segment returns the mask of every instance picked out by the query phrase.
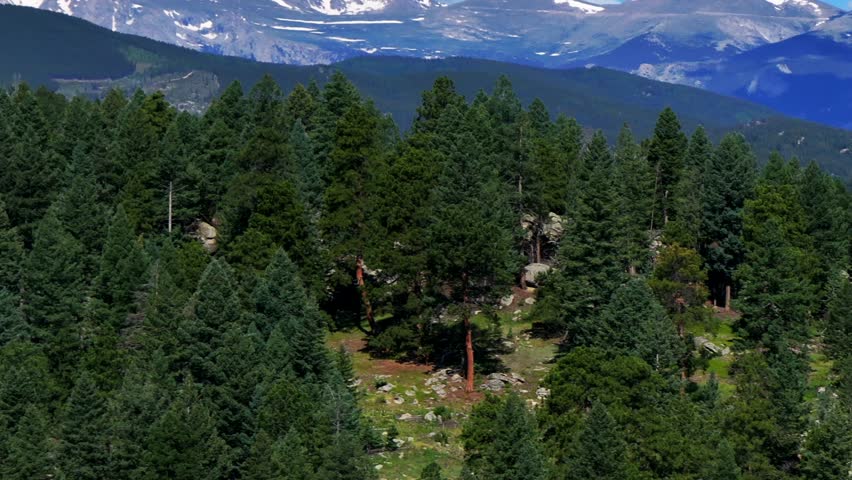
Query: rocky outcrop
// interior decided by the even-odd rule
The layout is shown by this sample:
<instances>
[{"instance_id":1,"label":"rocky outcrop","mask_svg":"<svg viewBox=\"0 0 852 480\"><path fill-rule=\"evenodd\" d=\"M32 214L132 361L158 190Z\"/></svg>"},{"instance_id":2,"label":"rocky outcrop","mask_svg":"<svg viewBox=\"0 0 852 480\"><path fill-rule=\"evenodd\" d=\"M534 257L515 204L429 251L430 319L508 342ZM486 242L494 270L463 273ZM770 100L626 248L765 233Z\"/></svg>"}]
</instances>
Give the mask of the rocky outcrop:
<instances>
[{"instance_id":1,"label":"rocky outcrop","mask_svg":"<svg viewBox=\"0 0 852 480\"><path fill-rule=\"evenodd\" d=\"M527 285L532 286L539 286L539 277L545 274L551 270L551 266L541 263L533 263L524 267L524 280Z\"/></svg>"},{"instance_id":2,"label":"rocky outcrop","mask_svg":"<svg viewBox=\"0 0 852 480\"><path fill-rule=\"evenodd\" d=\"M203 221L199 221L196 227L196 236L202 244L205 249L209 253L215 253L218 248L218 232L217 228L209 223Z\"/></svg>"}]
</instances>

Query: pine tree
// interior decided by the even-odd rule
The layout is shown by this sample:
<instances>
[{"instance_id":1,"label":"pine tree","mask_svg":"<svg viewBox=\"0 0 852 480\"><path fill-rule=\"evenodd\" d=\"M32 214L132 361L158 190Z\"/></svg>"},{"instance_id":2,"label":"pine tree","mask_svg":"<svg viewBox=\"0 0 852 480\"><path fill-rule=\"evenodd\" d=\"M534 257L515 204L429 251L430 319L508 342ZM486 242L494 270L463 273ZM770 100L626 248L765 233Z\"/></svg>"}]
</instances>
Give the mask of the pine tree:
<instances>
[{"instance_id":1,"label":"pine tree","mask_svg":"<svg viewBox=\"0 0 852 480\"><path fill-rule=\"evenodd\" d=\"M288 141L290 158L289 162L295 169L296 173L295 184L300 195L300 199L307 209L312 220L316 220L322 206L322 200L324 185L322 174L324 170L315 157L313 144L307 134L301 119L297 119L293 125Z\"/></svg>"},{"instance_id":2,"label":"pine tree","mask_svg":"<svg viewBox=\"0 0 852 480\"><path fill-rule=\"evenodd\" d=\"M104 478L107 472L109 449L106 432L106 405L104 399L95 382L88 372L83 371L76 383L66 404L61 425L62 434L58 462L63 473L69 479L92 480Z\"/></svg>"},{"instance_id":3,"label":"pine tree","mask_svg":"<svg viewBox=\"0 0 852 480\"><path fill-rule=\"evenodd\" d=\"M706 170L708 168L714 154L714 148L703 127L698 126L690 139L688 150L685 157L685 167L681 177L675 186L673 193L672 208L675 213L674 219L665 226L665 239L667 243L677 243L688 248L697 249L699 245L699 239L701 234Z\"/></svg>"},{"instance_id":4,"label":"pine tree","mask_svg":"<svg viewBox=\"0 0 852 480\"><path fill-rule=\"evenodd\" d=\"M135 237L134 233L123 207L119 205L111 222L104 245L104 249L100 259L100 270L98 278L98 295L119 314L127 313L133 310L134 296L141 287L145 277L146 263L139 241Z\"/></svg>"},{"instance_id":5,"label":"pine tree","mask_svg":"<svg viewBox=\"0 0 852 480\"><path fill-rule=\"evenodd\" d=\"M21 271L24 260L24 250L23 243L18 233L16 228L12 227L5 209L5 205L0 198L0 289L4 289L11 293L18 293L20 290Z\"/></svg>"},{"instance_id":6,"label":"pine tree","mask_svg":"<svg viewBox=\"0 0 852 480\"><path fill-rule=\"evenodd\" d=\"M76 330L83 307L85 292L83 281L80 245L64 228L58 219L55 210L51 209L39 223L34 233L34 244L25 262L23 278L23 312L28 323L33 329L34 339L46 345L54 371L69 379L76 361L75 351L78 345L79 334Z\"/></svg>"},{"instance_id":7,"label":"pine tree","mask_svg":"<svg viewBox=\"0 0 852 480\"><path fill-rule=\"evenodd\" d=\"M198 287L190 302L193 311L178 325L179 348L175 360L179 369L187 369L195 381L204 384L221 385L225 380L222 366L216 362L216 355L223 346L225 333L233 326L242 324L242 313L236 287L230 267L222 260L213 260L208 266L198 283Z\"/></svg>"},{"instance_id":8,"label":"pine tree","mask_svg":"<svg viewBox=\"0 0 852 480\"><path fill-rule=\"evenodd\" d=\"M579 329L572 342L576 345L594 346L614 351L619 354L638 356L658 370L668 371L675 367L683 351L683 346L678 340L674 326L644 280L636 279L616 289L608 303L604 306L600 314L588 325L584 325Z\"/></svg>"},{"instance_id":9,"label":"pine tree","mask_svg":"<svg viewBox=\"0 0 852 480\"><path fill-rule=\"evenodd\" d=\"M358 285L362 299L362 310L372 332L377 330L371 302L364 279L364 263L371 261L364 258L366 246L369 241L368 220L365 216L367 209L367 196L370 173L381 152L381 125L378 113L372 106L357 104L348 109L337 124L334 144L330 154L329 183L325 193L324 215L320 223L321 232L329 245L329 252L337 267L335 282L341 285L351 285L353 276Z\"/></svg>"},{"instance_id":10,"label":"pine tree","mask_svg":"<svg viewBox=\"0 0 852 480\"><path fill-rule=\"evenodd\" d=\"M59 174L64 166L62 160L50 146L50 130L35 97L26 85L18 86L13 98L13 110L14 120L11 132L16 139L3 166L5 174L0 179L0 187L12 225L18 227L26 245L31 245L35 224L42 218L55 197L59 179Z\"/></svg>"},{"instance_id":11,"label":"pine tree","mask_svg":"<svg viewBox=\"0 0 852 480\"><path fill-rule=\"evenodd\" d=\"M709 286L714 300L723 305L726 298L726 288L732 288L733 273L743 260L745 249L742 239L742 215L745 201L753 195L756 173L755 160L747 143L741 135L731 134L724 137L706 170L703 206L703 224L700 242L702 255L705 259L709 277Z\"/></svg>"},{"instance_id":12,"label":"pine tree","mask_svg":"<svg viewBox=\"0 0 852 480\"><path fill-rule=\"evenodd\" d=\"M707 467L702 477L707 480L740 480L742 477L742 473L736 461L736 453L729 441L723 439L719 444L717 449L717 453Z\"/></svg>"},{"instance_id":13,"label":"pine tree","mask_svg":"<svg viewBox=\"0 0 852 480\"><path fill-rule=\"evenodd\" d=\"M215 414L208 401L199 393L199 388L189 382L181 388L174 401L151 428L146 444L145 462L148 478L167 478L177 480L196 480L201 471L206 478L221 478L229 469L232 454L217 432Z\"/></svg>"},{"instance_id":14,"label":"pine tree","mask_svg":"<svg viewBox=\"0 0 852 480\"><path fill-rule=\"evenodd\" d=\"M452 299L460 308L460 316L465 328L467 391L473 391L474 359L471 318L474 299L492 299L510 284L517 260L512 253L508 200L493 168L477 162L475 141L467 136L460 136L457 154L449 159L434 194L432 218L428 235L430 248L429 261L436 285L449 285L452 289Z\"/></svg>"},{"instance_id":15,"label":"pine tree","mask_svg":"<svg viewBox=\"0 0 852 480\"><path fill-rule=\"evenodd\" d=\"M59 196L56 203L57 207L57 215L64 226L80 243L85 253L84 270L87 279L93 278L97 273L97 258L102 253L104 240L109 222L108 208L102 202L103 193L96 176L95 165L83 144L78 144L73 151L70 164L65 174L68 186Z\"/></svg>"},{"instance_id":16,"label":"pine tree","mask_svg":"<svg viewBox=\"0 0 852 480\"><path fill-rule=\"evenodd\" d=\"M617 180L618 201L619 249L625 258L629 271L634 275L646 266L650 257L650 233L654 194L654 171L638 147L629 128L626 124L620 133L615 153L615 173Z\"/></svg>"},{"instance_id":17,"label":"pine tree","mask_svg":"<svg viewBox=\"0 0 852 480\"><path fill-rule=\"evenodd\" d=\"M546 478L546 462L540 446L534 418L527 410L523 400L515 394L511 394L504 400L500 400L495 412L492 406L486 405L481 413L474 410L473 416L480 415L484 417L472 421L480 429L485 427L486 431L473 432L468 430L462 435L465 442L465 464L470 473L479 478L490 478L498 480L536 480ZM489 437L483 443L481 434L485 434Z\"/></svg>"},{"instance_id":18,"label":"pine tree","mask_svg":"<svg viewBox=\"0 0 852 480\"><path fill-rule=\"evenodd\" d=\"M324 345L324 328L321 315L316 305L307 295L294 265L283 250L279 250L266 270L264 278L259 283L252 296L255 310L254 321L263 338L267 339L275 332L284 343L275 345L275 351L266 353L269 358L279 358L275 365L269 365L273 372L278 373L286 366L299 376L317 381L327 378L331 366L330 359Z\"/></svg>"},{"instance_id":19,"label":"pine tree","mask_svg":"<svg viewBox=\"0 0 852 480\"><path fill-rule=\"evenodd\" d=\"M804 226L803 215L796 199L789 189L760 185L755 199L746 201L743 217L744 242L746 247L745 261L738 269L735 277L742 285L738 304L743 313L741 321L751 339L767 342L789 337L805 339L808 318L813 307L816 303L815 289L811 280L810 268L811 258L803 230Z\"/></svg>"},{"instance_id":20,"label":"pine tree","mask_svg":"<svg viewBox=\"0 0 852 480\"><path fill-rule=\"evenodd\" d=\"M831 358L838 359L846 357L852 357L849 351L849 346L852 341L852 283L846 281L841 287L837 294L829 305L826 321L826 330L825 334L826 352Z\"/></svg>"},{"instance_id":21,"label":"pine tree","mask_svg":"<svg viewBox=\"0 0 852 480\"><path fill-rule=\"evenodd\" d=\"M37 407L31 405L26 408L24 415L18 423L17 429L5 447L6 456L0 467L0 472L4 479L15 480L46 480L54 477L54 454L49 438L49 426L47 414Z\"/></svg>"},{"instance_id":22,"label":"pine tree","mask_svg":"<svg viewBox=\"0 0 852 480\"><path fill-rule=\"evenodd\" d=\"M626 269L618 248L618 217L611 156L604 135L598 131L584 153L577 203L573 210L573 219L568 225L557 256L558 272L548 277L536 305L536 315L551 332L563 334L568 338L576 334L581 323L590 321L599 309L607 300L624 275Z\"/></svg>"},{"instance_id":23,"label":"pine tree","mask_svg":"<svg viewBox=\"0 0 852 480\"><path fill-rule=\"evenodd\" d=\"M818 419L814 421L806 435L802 456L801 472L805 478L816 480L838 479L848 477L852 462L852 416L848 406L837 400L824 398L819 406Z\"/></svg>"},{"instance_id":24,"label":"pine tree","mask_svg":"<svg viewBox=\"0 0 852 480\"><path fill-rule=\"evenodd\" d=\"M618 426L607 410L605 406L599 402L594 402L581 431L576 439L574 454L568 460L568 474L567 478L581 480L594 478L604 480L619 480L636 478L634 467L630 464L627 447Z\"/></svg>"},{"instance_id":25,"label":"pine tree","mask_svg":"<svg viewBox=\"0 0 852 480\"><path fill-rule=\"evenodd\" d=\"M682 133L679 119L672 109L667 107L660 115L648 148L648 161L656 173L654 210L655 218L652 222L652 230L666 224L673 215L672 205L674 201L675 188L683 172L684 162L684 156L687 150L688 142L687 137Z\"/></svg>"}]
</instances>

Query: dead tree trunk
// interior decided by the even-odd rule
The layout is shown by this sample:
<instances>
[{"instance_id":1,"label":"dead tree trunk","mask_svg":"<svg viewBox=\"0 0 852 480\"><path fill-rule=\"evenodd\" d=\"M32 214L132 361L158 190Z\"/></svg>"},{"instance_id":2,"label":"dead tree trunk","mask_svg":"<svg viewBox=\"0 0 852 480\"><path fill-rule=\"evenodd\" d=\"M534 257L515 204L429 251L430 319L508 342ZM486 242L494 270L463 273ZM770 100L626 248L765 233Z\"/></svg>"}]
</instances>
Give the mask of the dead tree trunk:
<instances>
[{"instance_id":1,"label":"dead tree trunk","mask_svg":"<svg viewBox=\"0 0 852 480\"><path fill-rule=\"evenodd\" d=\"M463 319L465 330L466 369L466 382L465 391L469 393L474 391L474 375L475 377L474 351L472 339L472 321L470 315L468 288L468 278L465 272L462 281L463 305Z\"/></svg>"},{"instance_id":2,"label":"dead tree trunk","mask_svg":"<svg viewBox=\"0 0 852 480\"><path fill-rule=\"evenodd\" d=\"M173 206L173 183L169 181L168 202L168 233L172 233Z\"/></svg>"},{"instance_id":3,"label":"dead tree trunk","mask_svg":"<svg viewBox=\"0 0 852 480\"><path fill-rule=\"evenodd\" d=\"M365 315L369 325L371 333L376 333L376 326L372 308L364 279L364 264L362 256L358 256L356 262L356 278L358 287L360 291L365 311Z\"/></svg>"},{"instance_id":4,"label":"dead tree trunk","mask_svg":"<svg viewBox=\"0 0 852 480\"><path fill-rule=\"evenodd\" d=\"M725 306L724 308L725 312L730 312L731 308L731 302L732 296L731 287L730 285L726 285L725 290Z\"/></svg>"}]
</instances>

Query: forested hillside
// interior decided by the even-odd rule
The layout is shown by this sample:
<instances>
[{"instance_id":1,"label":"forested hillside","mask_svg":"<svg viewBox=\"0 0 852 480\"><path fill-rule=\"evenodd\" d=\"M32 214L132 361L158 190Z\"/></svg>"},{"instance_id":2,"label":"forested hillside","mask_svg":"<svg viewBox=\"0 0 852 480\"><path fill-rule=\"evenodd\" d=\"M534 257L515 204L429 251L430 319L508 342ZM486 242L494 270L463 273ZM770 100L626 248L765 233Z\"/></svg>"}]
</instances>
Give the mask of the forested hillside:
<instances>
[{"instance_id":1,"label":"forested hillside","mask_svg":"<svg viewBox=\"0 0 852 480\"><path fill-rule=\"evenodd\" d=\"M762 162L774 151L814 162L847 182L852 174L852 132L783 116L764 106L694 88L668 84L602 68L554 70L465 58L430 60L391 57L357 58L330 66L300 67L260 63L238 58L206 54L136 36L120 34L63 14L0 4L0 85L7 86L22 82L46 86L69 97L79 95L102 100L110 90L118 88L128 94L141 87L147 94L162 90L167 100L184 112L202 113L235 80L250 88L268 73L285 91L314 80L323 87L337 70L343 72L364 95L374 100L378 110L391 115L401 130L408 131L415 118L421 92L430 87L436 77L447 76L454 80L458 92L473 99L480 90L488 90L502 74L510 78L518 96L526 105L539 97L554 115L563 114L581 121L588 135L600 128L613 144L623 123L629 123L639 137L650 136L658 112L668 105L677 111L685 129L692 130L702 124L715 143L732 130L745 135Z\"/></svg>"},{"instance_id":2,"label":"forested hillside","mask_svg":"<svg viewBox=\"0 0 852 480\"><path fill-rule=\"evenodd\" d=\"M399 479L383 468L391 454L397 463L419 461L416 444L428 441L436 450L419 474L422 479L846 479L852 465L852 287L850 279L852 196L841 181L816 166L775 155L759 159L741 133L729 133L715 144L703 128L686 131L674 110L664 109L647 139L638 139L626 124L614 145L563 114L553 118L542 100L523 105L504 76L490 90L465 99L445 76L423 93L410 130L405 133L339 72L320 88L315 82L285 92L268 76L246 91L233 82L200 117L176 110L160 92L125 95L114 89L97 102L22 85L0 96L0 475L5 479ZM435 371L427 383L428 397L413 388L389 400L374 394L394 391L385 374L366 379L352 355ZM507 360L519 337L559 347L537 384L521 380ZM399 438L411 414L377 426L373 411L390 403L416 405L419 399L431 409L422 420L442 429ZM362 350L328 348L327 333L363 338ZM451 399L470 407L448 421ZM460 450L456 464L448 444Z\"/></svg>"}]
</instances>

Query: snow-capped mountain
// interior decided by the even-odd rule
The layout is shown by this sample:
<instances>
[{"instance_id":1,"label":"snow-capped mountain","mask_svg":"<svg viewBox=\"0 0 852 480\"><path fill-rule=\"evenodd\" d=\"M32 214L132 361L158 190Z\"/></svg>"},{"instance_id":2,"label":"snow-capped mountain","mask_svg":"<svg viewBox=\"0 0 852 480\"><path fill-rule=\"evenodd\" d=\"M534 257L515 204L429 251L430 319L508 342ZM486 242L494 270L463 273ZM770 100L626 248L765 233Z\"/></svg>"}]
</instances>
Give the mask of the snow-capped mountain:
<instances>
[{"instance_id":1,"label":"snow-capped mountain","mask_svg":"<svg viewBox=\"0 0 852 480\"><path fill-rule=\"evenodd\" d=\"M835 8L816 0L630 0L621 5L599 0L467 0L447 6L435 0L131 0L0 0L74 15L116 31L132 33L196 49L266 61L300 64L327 63L354 56L390 54L424 57L469 56L552 67L591 63L634 71L643 70L646 75L658 77L674 62L692 62L732 55L807 32L841 12Z\"/></svg>"}]
</instances>

